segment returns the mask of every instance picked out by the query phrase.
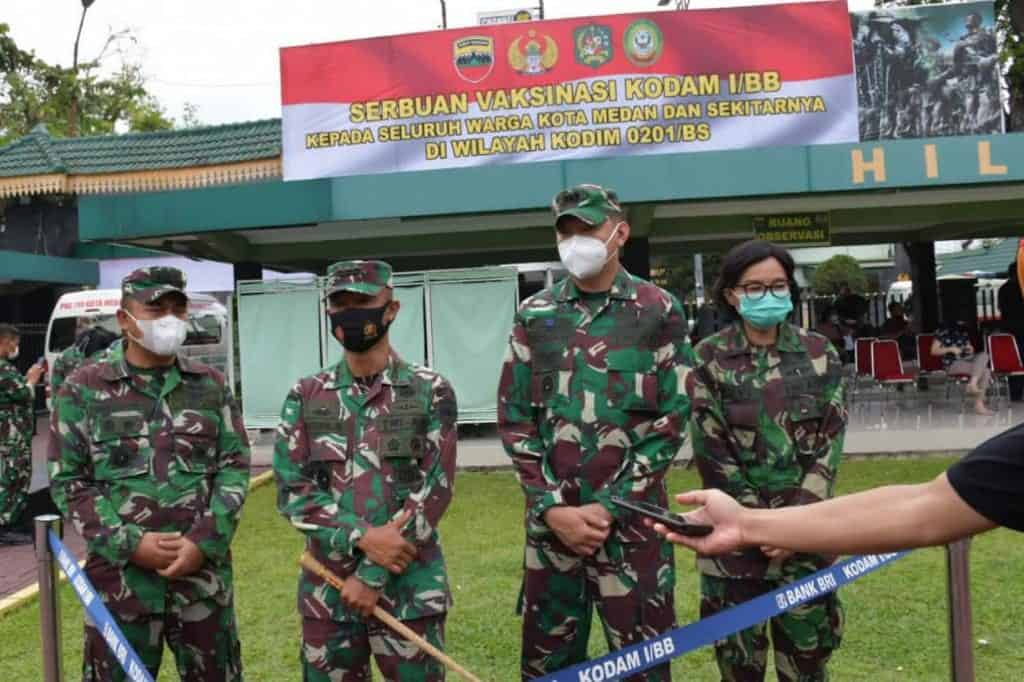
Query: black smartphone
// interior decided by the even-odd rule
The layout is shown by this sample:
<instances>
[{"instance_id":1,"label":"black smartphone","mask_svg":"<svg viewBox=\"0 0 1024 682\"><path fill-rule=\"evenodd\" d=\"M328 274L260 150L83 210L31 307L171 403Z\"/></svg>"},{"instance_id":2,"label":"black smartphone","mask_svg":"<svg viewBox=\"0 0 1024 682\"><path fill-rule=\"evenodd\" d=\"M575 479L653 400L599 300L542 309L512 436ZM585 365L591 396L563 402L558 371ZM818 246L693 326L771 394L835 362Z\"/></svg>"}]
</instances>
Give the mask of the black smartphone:
<instances>
[{"instance_id":1,"label":"black smartphone","mask_svg":"<svg viewBox=\"0 0 1024 682\"><path fill-rule=\"evenodd\" d=\"M630 500L618 497L612 497L611 502L617 506L637 513L660 522L673 531L682 535L693 536L706 536L712 533L714 527L705 525L693 524L681 515L649 503Z\"/></svg>"}]
</instances>

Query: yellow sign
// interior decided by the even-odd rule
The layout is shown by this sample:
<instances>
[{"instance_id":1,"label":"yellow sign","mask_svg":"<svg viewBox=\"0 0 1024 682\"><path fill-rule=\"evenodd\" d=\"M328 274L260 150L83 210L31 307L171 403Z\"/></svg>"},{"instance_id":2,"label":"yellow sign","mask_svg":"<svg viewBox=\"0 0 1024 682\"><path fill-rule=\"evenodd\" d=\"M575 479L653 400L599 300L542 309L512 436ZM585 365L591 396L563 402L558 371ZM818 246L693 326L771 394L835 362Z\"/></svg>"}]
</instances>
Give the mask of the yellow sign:
<instances>
[{"instance_id":1,"label":"yellow sign","mask_svg":"<svg viewBox=\"0 0 1024 682\"><path fill-rule=\"evenodd\" d=\"M821 213L795 213L755 216L752 221L755 238L773 242L782 245L830 245L830 215L826 212Z\"/></svg>"}]
</instances>

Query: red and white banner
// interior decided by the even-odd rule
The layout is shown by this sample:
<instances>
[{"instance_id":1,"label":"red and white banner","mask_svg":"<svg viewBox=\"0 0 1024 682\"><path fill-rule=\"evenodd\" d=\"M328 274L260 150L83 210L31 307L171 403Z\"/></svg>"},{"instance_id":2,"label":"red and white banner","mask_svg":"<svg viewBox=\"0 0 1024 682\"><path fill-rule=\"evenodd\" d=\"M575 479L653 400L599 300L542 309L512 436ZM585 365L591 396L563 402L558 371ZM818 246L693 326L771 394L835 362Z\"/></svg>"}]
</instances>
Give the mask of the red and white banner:
<instances>
[{"instance_id":1,"label":"red and white banner","mask_svg":"<svg viewBox=\"0 0 1024 682\"><path fill-rule=\"evenodd\" d=\"M849 16L844 1L592 17L489 26L281 49L284 176L286 180L581 158L673 153L783 145L825 144L858 141L858 119Z\"/></svg>"}]
</instances>

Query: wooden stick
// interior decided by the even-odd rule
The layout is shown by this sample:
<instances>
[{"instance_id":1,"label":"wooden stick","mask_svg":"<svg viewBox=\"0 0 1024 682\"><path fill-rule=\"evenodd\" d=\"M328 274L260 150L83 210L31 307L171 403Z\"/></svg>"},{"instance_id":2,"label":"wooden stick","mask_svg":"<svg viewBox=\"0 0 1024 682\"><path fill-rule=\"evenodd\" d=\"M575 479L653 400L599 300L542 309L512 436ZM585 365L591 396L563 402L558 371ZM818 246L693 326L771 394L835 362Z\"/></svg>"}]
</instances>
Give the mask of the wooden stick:
<instances>
[{"instance_id":1,"label":"wooden stick","mask_svg":"<svg viewBox=\"0 0 1024 682\"><path fill-rule=\"evenodd\" d=\"M426 653L471 682L481 682L477 677L468 671L396 618L376 605L372 615ZM341 593L346 582L319 562L307 551L302 554L299 563L303 567L319 576Z\"/></svg>"}]
</instances>

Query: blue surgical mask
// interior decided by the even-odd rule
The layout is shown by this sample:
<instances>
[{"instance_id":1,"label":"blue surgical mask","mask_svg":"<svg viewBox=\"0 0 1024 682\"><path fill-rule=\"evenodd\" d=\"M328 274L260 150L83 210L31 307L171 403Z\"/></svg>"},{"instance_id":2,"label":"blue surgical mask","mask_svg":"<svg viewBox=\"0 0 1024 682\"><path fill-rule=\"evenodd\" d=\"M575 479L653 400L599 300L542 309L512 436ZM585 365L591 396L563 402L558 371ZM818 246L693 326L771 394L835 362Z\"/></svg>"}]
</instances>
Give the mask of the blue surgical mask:
<instances>
[{"instance_id":1,"label":"blue surgical mask","mask_svg":"<svg viewBox=\"0 0 1024 682\"><path fill-rule=\"evenodd\" d=\"M779 297L767 292L762 298L752 299L745 295L739 297L740 301L739 314L743 319L759 329L768 329L784 321L793 308L791 297L788 293L784 297Z\"/></svg>"}]
</instances>

